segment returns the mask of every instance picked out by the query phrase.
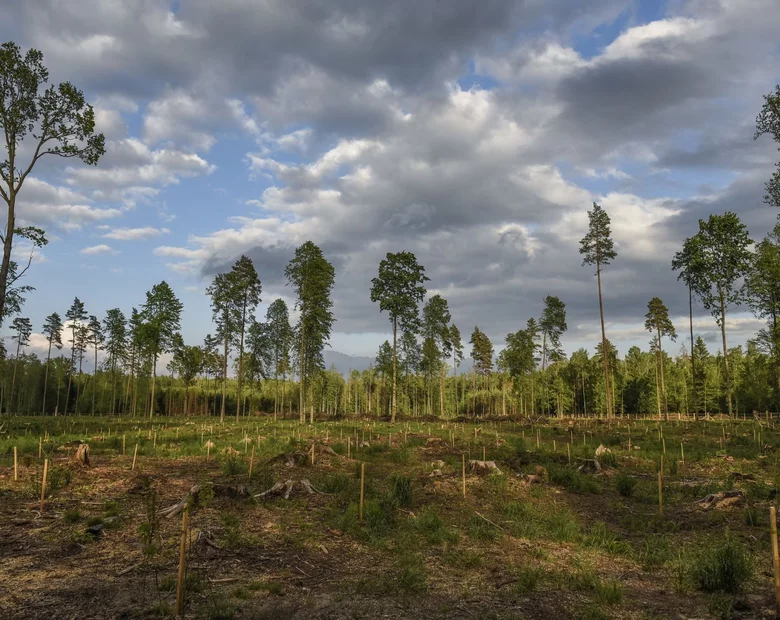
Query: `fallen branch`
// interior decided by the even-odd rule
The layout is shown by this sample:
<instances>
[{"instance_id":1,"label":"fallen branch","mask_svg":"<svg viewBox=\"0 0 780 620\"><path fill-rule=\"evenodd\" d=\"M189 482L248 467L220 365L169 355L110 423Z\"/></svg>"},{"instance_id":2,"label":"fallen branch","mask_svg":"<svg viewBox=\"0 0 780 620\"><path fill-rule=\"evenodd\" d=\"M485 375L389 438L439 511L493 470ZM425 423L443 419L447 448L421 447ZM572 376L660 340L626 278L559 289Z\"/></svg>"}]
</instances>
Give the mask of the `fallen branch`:
<instances>
[{"instance_id":1,"label":"fallen branch","mask_svg":"<svg viewBox=\"0 0 780 620\"><path fill-rule=\"evenodd\" d=\"M192 486L188 494L177 503L167 508L161 510L157 513L164 518L169 518L180 514L187 505L190 500L196 500L200 490L200 485L197 484Z\"/></svg>"},{"instance_id":2,"label":"fallen branch","mask_svg":"<svg viewBox=\"0 0 780 620\"><path fill-rule=\"evenodd\" d=\"M131 572L140 566L140 563L137 563L122 570L118 572L116 576L122 576Z\"/></svg>"},{"instance_id":3,"label":"fallen branch","mask_svg":"<svg viewBox=\"0 0 780 620\"><path fill-rule=\"evenodd\" d=\"M479 512L475 511L476 515L481 518L488 523L501 530L502 531L506 532L506 529L487 518Z\"/></svg>"}]
</instances>

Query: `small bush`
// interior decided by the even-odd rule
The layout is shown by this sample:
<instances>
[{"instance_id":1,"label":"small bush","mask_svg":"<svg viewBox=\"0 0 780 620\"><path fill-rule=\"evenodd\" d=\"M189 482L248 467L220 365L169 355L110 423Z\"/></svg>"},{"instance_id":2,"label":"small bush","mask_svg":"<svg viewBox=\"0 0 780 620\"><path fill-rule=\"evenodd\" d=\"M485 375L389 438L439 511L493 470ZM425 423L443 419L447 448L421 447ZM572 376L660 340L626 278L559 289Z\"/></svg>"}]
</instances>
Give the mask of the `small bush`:
<instances>
[{"instance_id":1,"label":"small bush","mask_svg":"<svg viewBox=\"0 0 780 620\"><path fill-rule=\"evenodd\" d=\"M614 468L618 467L617 459L614 453L610 452L605 452L599 456L598 459L601 465Z\"/></svg>"},{"instance_id":2,"label":"small bush","mask_svg":"<svg viewBox=\"0 0 780 620\"><path fill-rule=\"evenodd\" d=\"M80 511L76 508L72 508L74 509L69 509L65 511L63 517L66 523L73 523L78 522L81 518Z\"/></svg>"},{"instance_id":3,"label":"small bush","mask_svg":"<svg viewBox=\"0 0 780 620\"><path fill-rule=\"evenodd\" d=\"M434 508L430 507L425 507L414 522L415 529L424 537L428 544L436 546L446 543L456 543L458 539L457 533L448 528L444 522L439 516Z\"/></svg>"},{"instance_id":4,"label":"small bush","mask_svg":"<svg viewBox=\"0 0 780 620\"><path fill-rule=\"evenodd\" d=\"M531 566L523 566L515 569L515 575L517 580L515 584L515 589L518 594L526 594L535 590L542 579L543 571L539 567Z\"/></svg>"},{"instance_id":5,"label":"small bush","mask_svg":"<svg viewBox=\"0 0 780 620\"><path fill-rule=\"evenodd\" d=\"M763 523L762 512L758 510L755 506L747 506L744 510L743 514L746 525L754 527L761 526Z\"/></svg>"},{"instance_id":6,"label":"small bush","mask_svg":"<svg viewBox=\"0 0 780 620\"><path fill-rule=\"evenodd\" d=\"M729 593L738 593L753 573L752 559L744 546L728 534L721 543L707 548L695 558L691 571L694 582L701 591L712 592L722 591Z\"/></svg>"},{"instance_id":7,"label":"small bush","mask_svg":"<svg viewBox=\"0 0 780 620\"><path fill-rule=\"evenodd\" d=\"M606 605L617 605L622 601L623 593L623 587L618 581L611 579L604 582L596 582L595 587L596 597L599 602Z\"/></svg>"},{"instance_id":8,"label":"small bush","mask_svg":"<svg viewBox=\"0 0 780 620\"><path fill-rule=\"evenodd\" d=\"M474 514L469 520L467 524L467 533L472 539L490 541L496 540L499 536L500 532L496 527Z\"/></svg>"},{"instance_id":9,"label":"small bush","mask_svg":"<svg viewBox=\"0 0 780 620\"><path fill-rule=\"evenodd\" d=\"M664 535L652 535L644 540L643 544L637 555L637 559L641 564L644 570L651 570L661 566L670 558L670 551L667 539Z\"/></svg>"},{"instance_id":10,"label":"small bush","mask_svg":"<svg viewBox=\"0 0 780 620\"><path fill-rule=\"evenodd\" d=\"M417 556L407 556L402 558L396 565L391 583L392 589L399 590L406 593L424 593L427 589L427 572L422 559Z\"/></svg>"},{"instance_id":11,"label":"small bush","mask_svg":"<svg viewBox=\"0 0 780 620\"><path fill-rule=\"evenodd\" d=\"M391 490L391 495L398 505L406 507L410 506L412 502L412 480L410 477L401 475L395 475L390 478Z\"/></svg>"},{"instance_id":12,"label":"small bush","mask_svg":"<svg viewBox=\"0 0 780 620\"><path fill-rule=\"evenodd\" d=\"M234 456L230 456L225 461L222 468L224 474L231 477L239 475L248 471L248 465L241 459Z\"/></svg>"},{"instance_id":13,"label":"small bush","mask_svg":"<svg viewBox=\"0 0 780 620\"><path fill-rule=\"evenodd\" d=\"M622 497L629 497L633 495L637 483L634 478L622 472L615 477L616 490Z\"/></svg>"}]
</instances>

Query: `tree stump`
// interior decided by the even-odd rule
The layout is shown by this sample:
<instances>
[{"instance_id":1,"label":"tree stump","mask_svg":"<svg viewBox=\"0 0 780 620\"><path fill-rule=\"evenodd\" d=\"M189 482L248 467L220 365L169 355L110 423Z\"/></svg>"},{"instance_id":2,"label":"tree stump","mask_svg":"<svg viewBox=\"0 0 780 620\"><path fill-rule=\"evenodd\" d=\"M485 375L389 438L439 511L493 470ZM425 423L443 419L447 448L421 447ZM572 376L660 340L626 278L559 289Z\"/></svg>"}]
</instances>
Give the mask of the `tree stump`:
<instances>
[{"instance_id":1,"label":"tree stump","mask_svg":"<svg viewBox=\"0 0 780 620\"><path fill-rule=\"evenodd\" d=\"M89 453L89 444L80 444L78 447L74 456L74 460L81 465L86 467L90 466Z\"/></svg>"},{"instance_id":2,"label":"tree stump","mask_svg":"<svg viewBox=\"0 0 780 620\"><path fill-rule=\"evenodd\" d=\"M478 474L502 474L502 472L496 465L495 461L471 460L469 462L469 471Z\"/></svg>"}]
</instances>

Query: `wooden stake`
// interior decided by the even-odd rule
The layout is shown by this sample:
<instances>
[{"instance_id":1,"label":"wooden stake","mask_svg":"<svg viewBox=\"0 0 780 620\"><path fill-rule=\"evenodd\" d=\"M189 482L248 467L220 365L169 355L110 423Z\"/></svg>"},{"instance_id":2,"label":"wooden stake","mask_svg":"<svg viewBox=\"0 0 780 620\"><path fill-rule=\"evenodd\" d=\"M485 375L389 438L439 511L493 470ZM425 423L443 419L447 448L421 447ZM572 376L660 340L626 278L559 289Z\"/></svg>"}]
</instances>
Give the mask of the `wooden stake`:
<instances>
[{"instance_id":1,"label":"wooden stake","mask_svg":"<svg viewBox=\"0 0 780 620\"><path fill-rule=\"evenodd\" d=\"M482 449L482 453L483 459L481 460L485 461L486 459L486 450L484 445L483 445Z\"/></svg>"},{"instance_id":2,"label":"wooden stake","mask_svg":"<svg viewBox=\"0 0 780 620\"><path fill-rule=\"evenodd\" d=\"M17 448L15 445L13 449L14 465L14 481L18 481L18 465L17 452Z\"/></svg>"},{"instance_id":3,"label":"wooden stake","mask_svg":"<svg viewBox=\"0 0 780 620\"><path fill-rule=\"evenodd\" d=\"M175 616L179 617L183 617L184 588L185 586L185 567L188 527L188 509L186 506L182 512L182 525L180 543L179 564L177 582L177 588L175 612Z\"/></svg>"},{"instance_id":4,"label":"wooden stake","mask_svg":"<svg viewBox=\"0 0 780 620\"><path fill-rule=\"evenodd\" d=\"M125 453L125 446L126 438L124 434L123 433L122 442L122 454L124 457Z\"/></svg>"},{"instance_id":5,"label":"wooden stake","mask_svg":"<svg viewBox=\"0 0 780 620\"><path fill-rule=\"evenodd\" d=\"M136 465L136 461L138 448L138 443L136 443L135 446L133 459L132 464L131 471L134 471Z\"/></svg>"},{"instance_id":6,"label":"wooden stake","mask_svg":"<svg viewBox=\"0 0 780 620\"><path fill-rule=\"evenodd\" d=\"M462 492L464 499L466 496L466 470L465 457L465 453L462 453Z\"/></svg>"},{"instance_id":7,"label":"wooden stake","mask_svg":"<svg viewBox=\"0 0 780 620\"><path fill-rule=\"evenodd\" d=\"M42 437L39 437L39 443L38 458L40 459L42 456Z\"/></svg>"},{"instance_id":8,"label":"wooden stake","mask_svg":"<svg viewBox=\"0 0 780 620\"><path fill-rule=\"evenodd\" d=\"M311 464L314 465L315 463L315 445L316 444L312 443L311 452Z\"/></svg>"},{"instance_id":9,"label":"wooden stake","mask_svg":"<svg viewBox=\"0 0 780 620\"><path fill-rule=\"evenodd\" d=\"M351 458L351 436L348 436L348 459Z\"/></svg>"},{"instance_id":10,"label":"wooden stake","mask_svg":"<svg viewBox=\"0 0 780 620\"><path fill-rule=\"evenodd\" d=\"M363 521L363 516L364 494L365 468L365 463L361 463L361 472L360 491L359 514L359 520L361 524Z\"/></svg>"},{"instance_id":11,"label":"wooden stake","mask_svg":"<svg viewBox=\"0 0 780 620\"><path fill-rule=\"evenodd\" d=\"M252 449L252 451L250 459L248 476L248 480L251 481L251 477L253 468L253 463L255 450L255 446L253 444Z\"/></svg>"},{"instance_id":12,"label":"wooden stake","mask_svg":"<svg viewBox=\"0 0 780 620\"><path fill-rule=\"evenodd\" d=\"M663 475L660 470L658 473L658 487L659 509L659 514L663 517Z\"/></svg>"},{"instance_id":13,"label":"wooden stake","mask_svg":"<svg viewBox=\"0 0 780 620\"><path fill-rule=\"evenodd\" d=\"M685 462L684 449L684 445L681 441L680 447L681 445L681 458L683 465Z\"/></svg>"},{"instance_id":14,"label":"wooden stake","mask_svg":"<svg viewBox=\"0 0 780 620\"><path fill-rule=\"evenodd\" d=\"M778 548L777 519L776 506L770 506L770 522L772 546L773 558L774 583L776 603L776 617L780 619L780 556Z\"/></svg>"},{"instance_id":15,"label":"wooden stake","mask_svg":"<svg viewBox=\"0 0 780 620\"><path fill-rule=\"evenodd\" d=\"M568 458L568 462L571 463L571 444L567 444L567 450Z\"/></svg>"},{"instance_id":16,"label":"wooden stake","mask_svg":"<svg viewBox=\"0 0 780 620\"><path fill-rule=\"evenodd\" d=\"M48 469L49 460L45 458L43 473L41 489L40 506L40 511L43 512L44 508L44 504L46 484Z\"/></svg>"}]
</instances>

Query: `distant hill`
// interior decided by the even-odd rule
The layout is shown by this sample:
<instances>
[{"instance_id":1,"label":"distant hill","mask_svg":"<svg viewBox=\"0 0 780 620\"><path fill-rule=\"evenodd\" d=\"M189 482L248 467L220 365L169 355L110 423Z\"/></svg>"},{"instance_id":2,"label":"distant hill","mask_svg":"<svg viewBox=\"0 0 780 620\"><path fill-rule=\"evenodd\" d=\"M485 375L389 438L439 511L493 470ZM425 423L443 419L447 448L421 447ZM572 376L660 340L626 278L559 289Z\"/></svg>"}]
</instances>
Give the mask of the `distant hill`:
<instances>
[{"instance_id":1,"label":"distant hill","mask_svg":"<svg viewBox=\"0 0 780 620\"><path fill-rule=\"evenodd\" d=\"M323 353L326 368L329 369L335 367L336 371L345 376L349 375L350 371L355 370L362 371L368 369L374 361L374 357L362 356L355 356L342 353L328 349L325 349ZM472 362L471 358L466 358L461 364L458 371L459 373L471 370L472 366ZM449 374L452 375L451 360Z\"/></svg>"},{"instance_id":2,"label":"distant hill","mask_svg":"<svg viewBox=\"0 0 780 620\"><path fill-rule=\"evenodd\" d=\"M368 369L374 361L374 357L366 357L349 355L335 351L326 348L323 352L323 356L326 368L329 369L335 367L336 371L345 376L349 375L350 371L355 370L362 371Z\"/></svg>"}]
</instances>

